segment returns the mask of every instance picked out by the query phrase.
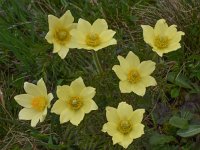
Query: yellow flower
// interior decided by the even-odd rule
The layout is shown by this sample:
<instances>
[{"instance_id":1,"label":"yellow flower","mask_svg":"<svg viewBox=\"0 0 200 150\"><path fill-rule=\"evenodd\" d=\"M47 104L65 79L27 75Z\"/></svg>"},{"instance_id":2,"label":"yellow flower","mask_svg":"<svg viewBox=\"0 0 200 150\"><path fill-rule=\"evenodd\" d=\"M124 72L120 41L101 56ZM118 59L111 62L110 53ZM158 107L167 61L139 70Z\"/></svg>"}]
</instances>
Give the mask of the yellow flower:
<instances>
[{"instance_id":1,"label":"yellow flower","mask_svg":"<svg viewBox=\"0 0 200 150\"><path fill-rule=\"evenodd\" d=\"M157 84L154 78L151 76L150 75L155 69L155 63L149 60L147 61L140 62L139 58L132 52L130 51L126 57L127 58L121 57L123 56L118 56L118 59L120 63L120 65L117 65L113 66L112 70L113 70L121 81L119 83L119 87L121 92L124 93L128 93L133 92L137 94L138 95L142 96L145 94L146 88L147 87L151 86L155 86Z\"/></svg>"},{"instance_id":2,"label":"yellow flower","mask_svg":"<svg viewBox=\"0 0 200 150\"><path fill-rule=\"evenodd\" d=\"M70 11L68 10L62 17L58 18L52 15L48 15L49 31L46 36L45 38L48 42L49 43L54 45L53 53L58 53L59 56L63 59L65 58L69 50L69 48L76 48L76 44L75 46L70 33L71 31L71 30L75 28L77 24L73 23L74 19Z\"/></svg>"},{"instance_id":3,"label":"yellow flower","mask_svg":"<svg viewBox=\"0 0 200 150\"><path fill-rule=\"evenodd\" d=\"M64 123L69 121L74 125L78 126L79 123L83 120L85 113L88 113L93 110L97 110L99 108L93 100L94 95L95 97L95 88L91 87L86 87L81 77L79 77L79 78L73 81L70 86L66 85L60 86L57 87L57 93L58 99L53 106L51 110L51 112L55 113L59 115L60 115L60 123Z\"/></svg>"},{"instance_id":4,"label":"yellow flower","mask_svg":"<svg viewBox=\"0 0 200 150\"><path fill-rule=\"evenodd\" d=\"M48 108L50 107L50 103L53 98L53 96L51 93L47 94L47 90L44 82L43 79L40 79L37 83L37 85L31 83L25 82L24 85L24 89L27 94L23 94L15 96L14 98L18 104L24 107L19 113L19 119L24 120L31 120L31 126L34 127L35 127L38 122L43 122L47 114L47 106Z\"/></svg>"},{"instance_id":5,"label":"yellow flower","mask_svg":"<svg viewBox=\"0 0 200 150\"><path fill-rule=\"evenodd\" d=\"M144 133L144 126L141 122L143 118L143 115L145 111L144 109L138 109L134 111L133 110L132 106L124 102L119 103L119 104L117 109L112 107L106 107L106 117L108 121L108 122L103 125L103 129L102 130L103 132L107 132L111 137L112 135L113 144L115 144L117 143L125 148L126 148L134 141L132 140L141 137Z\"/></svg>"},{"instance_id":6,"label":"yellow flower","mask_svg":"<svg viewBox=\"0 0 200 150\"><path fill-rule=\"evenodd\" d=\"M89 50L93 50L98 51L98 50L108 46L116 44L117 42L113 37L116 32L112 30L108 30L108 26L106 21L103 19L98 19L91 25L88 21L81 19L79 19L77 26L77 28L72 30L71 33L74 39L79 46L77 47L80 48L81 48Z\"/></svg>"},{"instance_id":7,"label":"yellow flower","mask_svg":"<svg viewBox=\"0 0 200 150\"><path fill-rule=\"evenodd\" d=\"M185 33L181 31L177 31L176 27L177 27L176 25L172 25L168 27L168 26L165 20L163 19L159 19L161 20L158 20L154 28L148 25L141 25L143 32L144 41L151 46L153 51L155 51L158 55L162 57L164 53L166 53L177 50L178 49L181 47L180 43L179 43L181 39L181 36L185 34Z\"/></svg>"}]
</instances>

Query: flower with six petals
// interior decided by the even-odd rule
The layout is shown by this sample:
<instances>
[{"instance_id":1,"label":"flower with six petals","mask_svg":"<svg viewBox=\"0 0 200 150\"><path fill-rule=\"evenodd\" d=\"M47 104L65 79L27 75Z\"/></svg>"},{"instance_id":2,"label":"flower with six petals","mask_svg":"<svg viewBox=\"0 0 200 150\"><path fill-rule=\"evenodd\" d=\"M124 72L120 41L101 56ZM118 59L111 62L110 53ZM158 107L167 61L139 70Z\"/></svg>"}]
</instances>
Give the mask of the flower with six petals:
<instances>
[{"instance_id":1,"label":"flower with six petals","mask_svg":"<svg viewBox=\"0 0 200 150\"><path fill-rule=\"evenodd\" d=\"M116 44L117 42L113 37L116 32L112 30L108 29L108 27L107 22L103 19L97 19L92 25L87 21L83 19L80 18L77 25L77 28L72 30L71 33L73 38L76 42L78 46L77 48L81 48L89 50L93 50L97 51L100 49L107 47L107 46Z\"/></svg>"},{"instance_id":2,"label":"flower with six petals","mask_svg":"<svg viewBox=\"0 0 200 150\"><path fill-rule=\"evenodd\" d=\"M27 94L21 94L14 97L14 98L18 104L24 107L19 113L19 119L24 120L31 120L31 126L34 127L35 127L38 122L43 122L47 114L47 107L50 107L50 103L53 98L53 96L51 93L47 94L47 90L44 82L43 79L40 79L37 83L37 85L31 83L25 82L24 85L24 90L25 90Z\"/></svg>"},{"instance_id":3,"label":"flower with six petals","mask_svg":"<svg viewBox=\"0 0 200 150\"><path fill-rule=\"evenodd\" d=\"M81 77L79 77L79 78L73 81L70 86L66 85L60 86L57 87L57 93L58 99L53 106L51 110L51 112L55 113L59 115L60 115L60 123L64 123L69 121L74 125L78 126L78 125L83 119L85 114L91 112L92 110L96 110L99 108L93 100L94 95L95 97L95 88L91 87L86 87Z\"/></svg>"},{"instance_id":4,"label":"flower with six petals","mask_svg":"<svg viewBox=\"0 0 200 150\"><path fill-rule=\"evenodd\" d=\"M137 94L138 95L142 96L145 94L146 88L147 87L151 86L155 86L157 84L154 78L151 76L150 75L155 69L155 63L149 60L147 61L140 62L139 58L132 52L130 51L126 57L127 58L121 57L123 56L118 56L118 59L120 63L120 65L114 65L112 69L116 74L121 81L119 83L119 87L121 92L124 93L128 93L133 92Z\"/></svg>"},{"instance_id":5,"label":"flower with six petals","mask_svg":"<svg viewBox=\"0 0 200 150\"><path fill-rule=\"evenodd\" d=\"M181 47L180 43L179 43L181 39L181 36L185 34L185 33L181 31L177 31L176 27L178 26L174 25L168 26L165 20L163 19L159 19L161 20L158 20L154 28L148 25L141 25L143 32L144 41L151 46L153 51L155 51L161 58L165 52L166 53L177 50L178 49Z\"/></svg>"},{"instance_id":6,"label":"flower with six petals","mask_svg":"<svg viewBox=\"0 0 200 150\"><path fill-rule=\"evenodd\" d=\"M117 109L112 107L106 107L106 117L108 121L108 122L103 125L103 129L102 130L103 132L107 132L111 137L112 135L113 144L115 144L117 143L125 148L126 148L132 143L134 139L141 137L144 133L144 126L141 122L143 118L143 115L145 111L144 109L138 109L134 111L133 110L132 106L124 102L119 103L119 104Z\"/></svg>"},{"instance_id":7,"label":"flower with six petals","mask_svg":"<svg viewBox=\"0 0 200 150\"><path fill-rule=\"evenodd\" d=\"M69 48L76 48L76 46L72 39L71 33L70 33L72 29L74 29L76 26L76 24L72 22L74 22L74 18L69 10L65 12L65 13L62 17L58 18L52 15L48 15L49 31L46 36L45 38L48 42L49 43L54 45L53 53L58 53L59 56L63 59L65 58L69 50Z\"/></svg>"}]
</instances>

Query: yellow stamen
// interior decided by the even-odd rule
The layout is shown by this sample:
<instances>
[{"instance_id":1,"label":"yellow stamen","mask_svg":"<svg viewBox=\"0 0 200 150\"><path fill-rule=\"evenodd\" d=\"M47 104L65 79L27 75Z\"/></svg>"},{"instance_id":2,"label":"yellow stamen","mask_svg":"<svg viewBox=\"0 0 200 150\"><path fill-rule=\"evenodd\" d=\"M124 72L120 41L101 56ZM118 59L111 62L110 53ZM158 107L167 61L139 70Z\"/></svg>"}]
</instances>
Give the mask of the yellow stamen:
<instances>
[{"instance_id":1,"label":"yellow stamen","mask_svg":"<svg viewBox=\"0 0 200 150\"><path fill-rule=\"evenodd\" d=\"M154 40L154 43L156 47L162 50L163 49L168 47L169 45L169 38L167 37L156 36Z\"/></svg>"},{"instance_id":2,"label":"yellow stamen","mask_svg":"<svg viewBox=\"0 0 200 150\"><path fill-rule=\"evenodd\" d=\"M122 120L124 121L121 121L118 127L118 130L123 134L127 134L131 132L132 128L132 124L127 120Z\"/></svg>"},{"instance_id":3,"label":"yellow stamen","mask_svg":"<svg viewBox=\"0 0 200 150\"><path fill-rule=\"evenodd\" d=\"M100 38L98 34L88 34L86 37L86 43L88 46L95 47L99 45L100 43Z\"/></svg>"},{"instance_id":4,"label":"yellow stamen","mask_svg":"<svg viewBox=\"0 0 200 150\"><path fill-rule=\"evenodd\" d=\"M81 97L76 96L75 97L71 97L71 99L69 101L69 105L71 109L76 110L80 109L81 108L83 104L80 98Z\"/></svg>"},{"instance_id":5,"label":"yellow stamen","mask_svg":"<svg viewBox=\"0 0 200 150\"><path fill-rule=\"evenodd\" d=\"M45 97L41 96L33 98L31 103L32 107L33 108L38 111L43 111L45 108L47 104L47 99Z\"/></svg>"},{"instance_id":6,"label":"yellow stamen","mask_svg":"<svg viewBox=\"0 0 200 150\"><path fill-rule=\"evenodd\" d=\"M65 44L66 43L71 39L71 35L70 35L68 30L66 29L60 29L56 31L54 37L55 35L55 38L57 41L58 42L61 44Z\"/></svg>"},{"instance_id":7,"label":"yellow stamen","mask_svg":"<svg viewBox=\"0 0 200 150\"><path fill-rule=\"evenodd\" d=\"M136 70L132 70L128 73L128 77L127 78L130 83L134 84L140 81L141 79L141 77L138 71Z\"/></svg>"}]
</instances>

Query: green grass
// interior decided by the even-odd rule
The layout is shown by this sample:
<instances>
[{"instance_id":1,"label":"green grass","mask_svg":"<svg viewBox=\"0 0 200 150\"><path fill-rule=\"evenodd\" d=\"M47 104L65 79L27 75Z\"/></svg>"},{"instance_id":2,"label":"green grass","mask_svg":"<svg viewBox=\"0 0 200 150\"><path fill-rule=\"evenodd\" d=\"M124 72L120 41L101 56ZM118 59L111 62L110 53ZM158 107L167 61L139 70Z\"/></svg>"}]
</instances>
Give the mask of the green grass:
<instances>
[{"instance_id":1,"label":"green grass","mask_svg":"<svg viewBox=\"0 0 200 150\"><path fill-rule=\"evenodd\" d=\"M162 149L169 150L198 150L200 139L199 133L191 137L184 138L177 135L179 121L173 126L169 119L173 116L178 116L183 120L187 120L189 124L200 124L200 46L200 19L199 14L200 6L200 2L188 0L166 0L162 1L150 0L98 0L94 1L84 0L71 0L67 1L63 0L0 0L0 88L3 93L3 97L0 108L0 147L4 150L54 149L85 150L94 150L98 149L107 150L117 150L123 149L118 145L113 146L111 137L101 131L103 125L106 121L105 108L107 106L117 107L119 102L124 101L132 105L134 109L145 107L146 111L143 122L145 126L145 133L142 137L135 140L128 148L130 150L157 150ZM21 108L15 101L13 97L24 92L23 85L25 81L37 83L36 81L43 77L50 93L50 90L55 95L57 85L62 85L67 84L82 75L86 85L95 87L97 91L96 95L94 99L99 107L98 111L94 111L86 115L84 119L78 127L74 126L69 123L60 125L58 116L54 114L49 113L44 122L38 124L36 128L32 128L29 121L22 121L18 120L18 113ZM110 28L118 32L115 36L118 42L118 45L111 46L97 52L103 68L103 73L99 75L96 69L90 51L71 49L65 59L62 61L58 55L52 53L52 45L48 44L44 38L48 30L47 14L52 14L59 17L67 10L71 10L76 22L81 18L85 19L92 22L98 18L105 18ZM118 64L117 55L127 56L128 51L132 51L138 55L141 60L152 60L157 61L156 69L153 75L156 79L158 84L156 87L149 87L144 97L140 97L133 94L121 94L118 85L119 80L111 69L113 65ZM177 51L167 54L161 58L155 58L151 48L143 41L141 24L154 25L156 21L161 18L167 19L168 24L176 24L180 30L186 33L181 42L182 48ZM56 98L52 101L55 102Z\"/></svg>"}]
</instances>

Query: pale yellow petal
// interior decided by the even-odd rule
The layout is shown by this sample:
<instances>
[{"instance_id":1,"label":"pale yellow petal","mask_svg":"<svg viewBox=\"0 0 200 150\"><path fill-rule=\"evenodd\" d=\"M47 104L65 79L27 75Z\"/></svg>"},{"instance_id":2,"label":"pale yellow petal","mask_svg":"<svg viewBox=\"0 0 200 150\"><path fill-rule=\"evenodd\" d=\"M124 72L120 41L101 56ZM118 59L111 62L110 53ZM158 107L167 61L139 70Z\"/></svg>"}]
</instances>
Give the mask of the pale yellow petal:
<instances>
[{"instance_id":1,"label":"pale yellow petal","mask_svg":"<svg viewBox=\"0 0 200 150\"><path fill-rule=\"evenodd\" d=\"M59 52L58 50L58 55L62 58L60 59L64 59L69 51L69 49L67 48L62 48Z\"/></svg>"},{"instance_id":2,"label":"pale yellow petal","mask_svg":"<svg viewBox=\"0 0 200 150\"><path fill-rule=\"evenodd\" d=\"M56 90L57 96L58 98L64 101L64 100L68 100L72 95L70 94L72 94L70 86L66 85L62 85L64 86L57 86L57 92Z\"/></svg>"},{"instance_id":3,"label":"pale yellow petal","mask_svg":"<svg viewBox=\"0 0 200 150\"><path fill-rule=\"evenodd\" d=\"M128 62L131 67L136 68L140 65L140 61L138 56L136 55L131 51L130 51L126 57L127 62Z\"/></svg>"},{"instance_id":4,"label":"pale yellow petal","mask_svg":"<svg viewBox=\"0 0 200 150\"><path fill-rule=\"evenodd\" d=\"M67 26L73 23L74 19L74 18L71 13L69 9L68 11L66 11L64 15L60 18L60 20L63 24L63 25Z\"/></svg>"},{"instance_id":5,"label":"pale yellow petal","mask_svg":"<svg viewBox=\"0 0 200 150\"><path fill-rule=\"evenodd\" d=\"M90 32L91 28L91 24L87 21L83 19L80 18L78 22L77 29L78 30L84 34L85 35L86 35Z\"/></svg>"},{"instance_id":6,"label":"pale yellow petal","mask_svg":"<svg viewBox=\"0 0 200 150\"><path fill-rule=\"evenodd\" d=\"M140 96L144 96L145 92L146 92L146 88L144 84L142 83L139 83L135 84L135 85L131 87L131 90L136 94Z\"/></svg>"},{"instance_id":7,"label":"pale yellow petal","mask_svg":"<svg viewBox=\"0 0 200 150\"><path fill-rule=\"evenodd\" d=\"M159 19L161 20L158 20L156 24L154 29L154 33L156 36L159 35L163 35L166 31L168 28L168 26L165 20L163 19Z\"/></svg>"},{"instance_id":8,"label":"pale yellow petal","mask_svg":"<svg viewBox=\"0 0 200 150\"><path fill-rule=\"evenodd\" d=\"M79 110L75 112L74 112L73 116L70 118L70 122L74 125L78 126L83 119L85 114L83 114L85 113L80 110L82 109Z\"/></svg>"},{"instance_id":9,"label":"pale yellow petal","mask_svg":"<svg viewBox=\"0 0 200 150\"><path fill-rule=\"evenodd\" d=\"M34 97L34 96L27 94L20 94L22 95L18 95L14 97L14 98L18 104L22 106L27 108L31 108L32 106L31 105L31 101Z\"/></svg>"},{"instance_id":10,"label":"pale yellow petal","mask_svg":"<svg viewBox=\"0 0 200 150\"><path fill-rule=\"evenodd\" d=\"M74 23L70 24L67 28L70 32L72 29L76 29L77 27L77 23Z\"/></svg>"},{"instance_id":11,"label":"pale yellow petal","mask_svg":"<svg viewBox=\"0 0 200 150\"><path fill-rule=\"evenodd\" d=\"M47 107L50 108L51 106L51 102L53 99L54 98L52 93L49 93L47 96Z\"/></svg>"},{"instance_id":12,"label":"pale yellow petal","mask_svg":"<svg viewBox=\"0 0 200 150\"><path fill-rule=\"evenodd\" d=\"M58 23L59 25L59 19L56 17L52 15L48 15L49 31L50 30L54 29L57 25Z\"/></svg>"},{"instance_id":13,"label":"pale yellow petal","mask_svg":"<svg viewBox=\"0 0 200 150\"><path fill-rule=\"evenodd\" d=\"M82 78L80 77L76 79L77 80L72 81L70 86L73 90L74 96L80 95L81 91L85 88L85 85Z\"/></svg>"},{"instance_id":14,"label":"pale yellow petal","mask_svg":"<svg viewBox=\"0 0 200 150\"><path fill-rule=\"evenodd\" d=\"M120 56L117 57L120 63L120 65L123 69L125 71L128 73L130 70L130 66L128 62L124 57Z\"/></svg>"},{"instance_id":15,"label":"pale yellow petal","mask_svg":"<svg viewBox=\"0 0 200 150\"><path fill-rule=\"evenodd\" d=\"M51 110L52 113L61 114L67 107L67 102L63 100L57 100L54 104Z\"/></svg>"},{"instance_id":16,"label":"pale yellow petal","mask_svg":"<svg viewBox=\"0 0 200 150\"><path fill-rule=\"evenodd\" d=\"M56 43L54 43L53 46L53 53L56 53L60 51L62 47L61 46L60 44Z\"/></svg>"},{"instance_id":17,"label":"pale yellow petal","mask_svg":"<svg viewBox=\"0 0 200 150\"><path fill-rule=\"evenodd\" d=\"M139 64L139 68L140 72L139 72L141 76L147 76L151 74L155 69L155 67L156 63L150 60L146 61L141 62L140 66Z\"/></svg>"},{"instance_id":18,"label":"pale yellow petal","mask_svg":"<svg viewBox=\"0 0 200 150\"><path fill-rule=\"evenodd\" d=\"M98 108L98 107L95 102L91 99L87 99L85 100L84 98L82 109L84 113L88 113L92 111L93 110L97 110Z\"/></svg>"},{"instance_id":19,"label":"pale yellow petal","mask_svg":"<svg viewBox=\"0 0 200 150\"><path fill-rule=\"evenodd\" d=\"M174 25L171 25L171 27L170 25L166 31L165 35L168 37L170 37L170 40L172 36L173 38L175 36L177 32L177 28L176 27L178 26Z\"/></svg>"},{"instance_id":20,"label":"pale yellow petal","mask_svg":"<svg viewBox=\"0 0 200 150\"><path fill-rule=\"evenodd\" d=\"M133 85L129 82L126 80L124 81L120 81L119 84L119 88L122 94L123 93L128 93L132 92L132 87Z\"/></svg>"},{"instance_id":21,"label":"pale yellow petal","mask_svg":"<svg viewBox=\"0 0 200 150\"><path fill-rule=\"evenodd\" d=\"M176 43L180 42L183 35L185 35L185 33L181 31L180 31L176 33L172 38L170 42L171 43Z\"/></svg>"},{"instance_id":22,"label":"pale yellow petal","mask_svg":"<svg viewBox=\"0 0 200 150\"><path fill-rule=\"evenodd\" d=\"M41 78L37 83L37 85L42 93L44 94L42 95L47 95L47 91L46 86L43 79Z\"/></svg>"},{"instance_id":23,"label":"pale yellow petal","mask_svg":"<svg viewBox=\"0 0 200 150\"><path fill-rule=\"evenodd\" d=\"M25 82L24 85L24 90L25 90L27 94L34 96L42 96L40 95L47 96L45 95L44 94L37 85L27 82Z\"/></svg>"},{"instance_id":24,"label":"pale yellow petal","mask_svg":"<svg viewBox=\"0 0 200 150\"><path fill-rule=\"evenodd\" d=\"M92 33L96 33L99 34L108 29L108 27L107 22L103 19L98 19L92 24L91 31Z\"/></svg>"},{"instance_id":25,"label":"pale yellow petal","mask_svg":"<svg viewBox=\"0 0 200 150\"><path fill-rule=\"evenodd\" d=\"M82 47L82 48L86 50L92 50L97 51L103 48L105 48L100 46L96 47L92 47L87 45L88 44L84 44L80 46Z\"/></svg>"},{"instance_id":26,"label":"pale yellow petal","mask_svg":"<svg viewBox=\"0 0 200 150\"><path fill-rule=\"evenodd\" d=\"M76 42L78 44L85 44L86 35L85 35L80 31L76 29L72 29L70 32L70 33L72 36L72 40ZM80 48L80 45L78 45L77 48Z\"/></svg>"},{"instance_id":27,"label":"pale yellow petal","mask_svg":"<svg viewBox=\"0 0 200 150\"><path fill-rule=\"evenodd\" d=\"M40 115L37 115L33 117L31 121L31 126L34 127L36 126L40 119Z\"/></svg>"},{"instance_id":28,"label":"pale yellow petal","mask_svg":"<svg viewBox=\"0 0 200 150\"><path fill-rule=\"evenodd\" d=\"M120 120L117 109L112 107L107 106L106 109L106 117L109 122L111 122L118 123Z\"/></svg>"},{"instance_id":29,"label":"pale yellow petal","mask_svg":"<svg viewBox=\"0 0 200 150\"><path fill-rule=\"evenodd\" d=\"M128 135L132 138L135 139L141 137L144 133L144 125L142 124L138 124L134 125L130 134Z\"/></svg>"},{"instance_id":30,"label":"pale yellow petal","mask_svg":"<svg viewBox=\"0 0 200 150\"><path fill-rule=\"evenodd\" d=\"M151 45L153 44L153 40L155 35L154 34L154 30L151 26L147 25L141 25L141 26L143 30L143 37L145 42Z\"/></svg>"},{"instance_id":31,"label":"pale yellow petal","mask_svg":"<svg viewBox=\"0 0 200 150\"><path fill-rule=\"evenodd\" d=\"M107 30L103 32L100 34L101 43L102 42L103 43L107 42L112 39L116 32L112 30Z\"/></svg>"},{"instance_id":32,"label":"pale yellow petal","mask_svg":"<svg viewBox=\"0 0 200 150\"><path fill-rule=\"evenodd\" d=\"M47 95L48 97L49 102L51 102L53 98L54 98L52 93L50 93Z\"/></svg>"},{"instance_id":33,"label":"pale yellow petal","mask_svg":"<svg viewBox=\"0 0 200 150\"><path fill-rule=\"evenodd\" d=\"M118 131L117 130L117 125L115 123L111 122L108 122L104 124L102 130L102 132L106 132L111 136L115 135Z\"/></svg>"},{"instance_id":34,"label":"pale yellow petal","mask_svg":"<svg viewBox=\"0 0 200 150\"><path fill-rule=\"evenodd\" d=\"M141 123L141 122L143 119L143 115L145 112L145 110L143 109L137 109L130 114L130 119L133 124Z\"/></svg>"},{"instance_id":35,"label":"pale yellow petal","mask_svg":"<svg viewBox=\"0 0 200 150\"><path fill-rule=\"evenodd\" d=\"M45 120L47 113L47 111L44 112L46 112L45 116L44 114L40 116L40 117L39 121L42 122ZM46 108L45 110L47 110Z\"/></svg>"},{"instance_id":36,"label":"pale yellow petal","mask_svg":"<svg viewBox=\"0 0 200 150\"><path fill-rule=\"evenodd\" d=\"M20 110L19 115L19 119L22 120L30 120L35 116L37 116L40 112L37 111L31 108L22 108L24 109Z\"/></svg>"},{"instance_id":37,"label":"pale yellow petal","mask_svg":"<svg viewBox=\"0 0 200 150\"><path fill-rule=\"evenodd\" d=\"M43 112L40 114L39 114L38 118L39 116L39 121L42 122L45 120L47 113L47 108L45 108Z\"/></svg>"},{"instance_id":38,"label":"pale yellow petal","mask_svg":"<svg viewBox=\"0 0 200 150\"><path fill-rule=\"evenodd\" d=\"M63 109L65 110L61 112L60 117L60 122L61 124L67 122L73 117L74 113L73 111L67 108L65 109Z\"/></svg>"},{"instance_id":39,"label":"pale yellow petal","mask_svg":"<svg viewBox=\"0 0 200 150\"><path fill-rule=\"evenodd\" d=\"M53 39L54 39L52 31L50 31L46 34L45 39L46 39L48 43L52 44L53 43Z\"/></svg>"},{"instance_id":40,"label":"pale yellow petal","mask_svg":"<svg viewBox=\"0 0 200 150\"><path fill-rule=\"evenodd\" d=\"M132 92L132 84L126 80L125 81L121 81L119 82L119 86L121 93L128 93Z\"/></svg>"},{"instance_id":41,"label":"pale yellow petal","mask_svg":"<svg viewBox=\"0 0 200 150\"><path fill-rule=\"evenodd\" d=\"M80 96L84 99L91 99L95 96L96 92L96 89L92 87L87 87L83 88L80 94Z\"/></svg>"},{"instance_id":42,"label":"pale yellow petal","mask_svg":"<svg viewBox=\"0 0 200 150\"><path fill-rule=\"evenodd\" d=\"M122 119L128 119L131 113L132 114L133 113L133 109L131 105L130 105L125 102L120 102L122 103L119 103L117 110L117 114L119 115L120 119L124 120Z\"/></svg>"},{"instance_id":43,"label":"pale yellow petal","mask_svg":"<svg viewBox=\"0 0 200 150\"><path fill-rule=\"evenodd\" d=\"M151 76L144 76L144 78L143 76L141 80L143 81L141 81L145 86L146 87L152 86L156 86L157 84L156 80Z\"/></svg>"},{"instance_id":44,"label":"pale yellow petal","mask_svg":"<svg viewBox=\"0 0 200 150\"><path fill-rule=\"evenodd\" d=\"M89 47L84 49L91 49L97 51L104 48L108 46L117 44L117 43L116 39L113 38L107 42L103 43L96 47Z\"/></svg>"},{"instance_id":45,"label":"pale yellow petal","mask_svg":"<svg viewBox=\"0 0 200 150\"><path fill-rule=\"evenodd\" d=\"M164 53L167 53L178 50L180 47L181 49L181 47L180 43L175 43L171 45L166 49L165 48Z\"/></svg>"},{"instance_id":46,"label":"pale yellow petal","mask_svg":"<svg viewBox=\"0 0 200 150\"><path fill-rule=\"evenodd\" d=\"M120 132L116 130L114 134L113 132L112 142L113 140L113 145L117 143L121 143L119 142L123 141L124 137L123 136Z\"/></svg>"},{"instance_id":47,"label":"pale yellow petal","mask_svg":"<svg viewBox=\"0 0 200 150\"><path fill-rule=\"evenodd\" d=\"M47 107L43 110L44 111L40 113L42 114L41 119L43 115L44 116L48 115L47 114Z\"/></svg>"},{"instance_id":48,"label":"pale yellow petal","mask_svg":"<svg viewBox=\"0 0 200 150\"><path fill-rule=\"evenodd\" d=\"M127 135L123 137L123 140L118 143L118 144L122 146L126 149L133 141L133 138L131 138Z\"/></svg>"},{"instance_id":49,"label":"pale yellow petal","mask_svg":"<svg viewBox=\"0 0 200 150\"><path fill-rule=\"evenodd\" d=\"M113 38L108 42L103 44L105 44L105 47L111 45L116 45L117 44L117 40Z\"/></svg>"},{"instance_id":50,"label":"pale yellow petal","mask_svg":"<svg viewBox=\"0 0 200 150\"><path fill-rule=\"evenodd\" d=\"M122 80L122 81L127 79L127 75L126 74L122 68L122 67L118 65L114 65L112 69L116 74L119 79Z\"/></svg>"},{"instance_id":51,"label":"pale yellow petal","mask_svg":"<svg viewBox=\"0 0 200 150\"><path fill-rule=\"evenodd\" d=\"M65 46L67 48L79 48L79 45L78 45L76 40L72 38L71 39Z\"/></svg>"},{"instance_id":52,"label":"pale yellow petal","mask_svg":"<svg viewBox=\"0 0 200 150\"><path fill-rule=\"evenodd\" d=\"M158 47L153 47L153 49L152 50L157 53L160 57L162 57L164 53L164 51L157 48Z\"/></svg>"}]
</instances>

